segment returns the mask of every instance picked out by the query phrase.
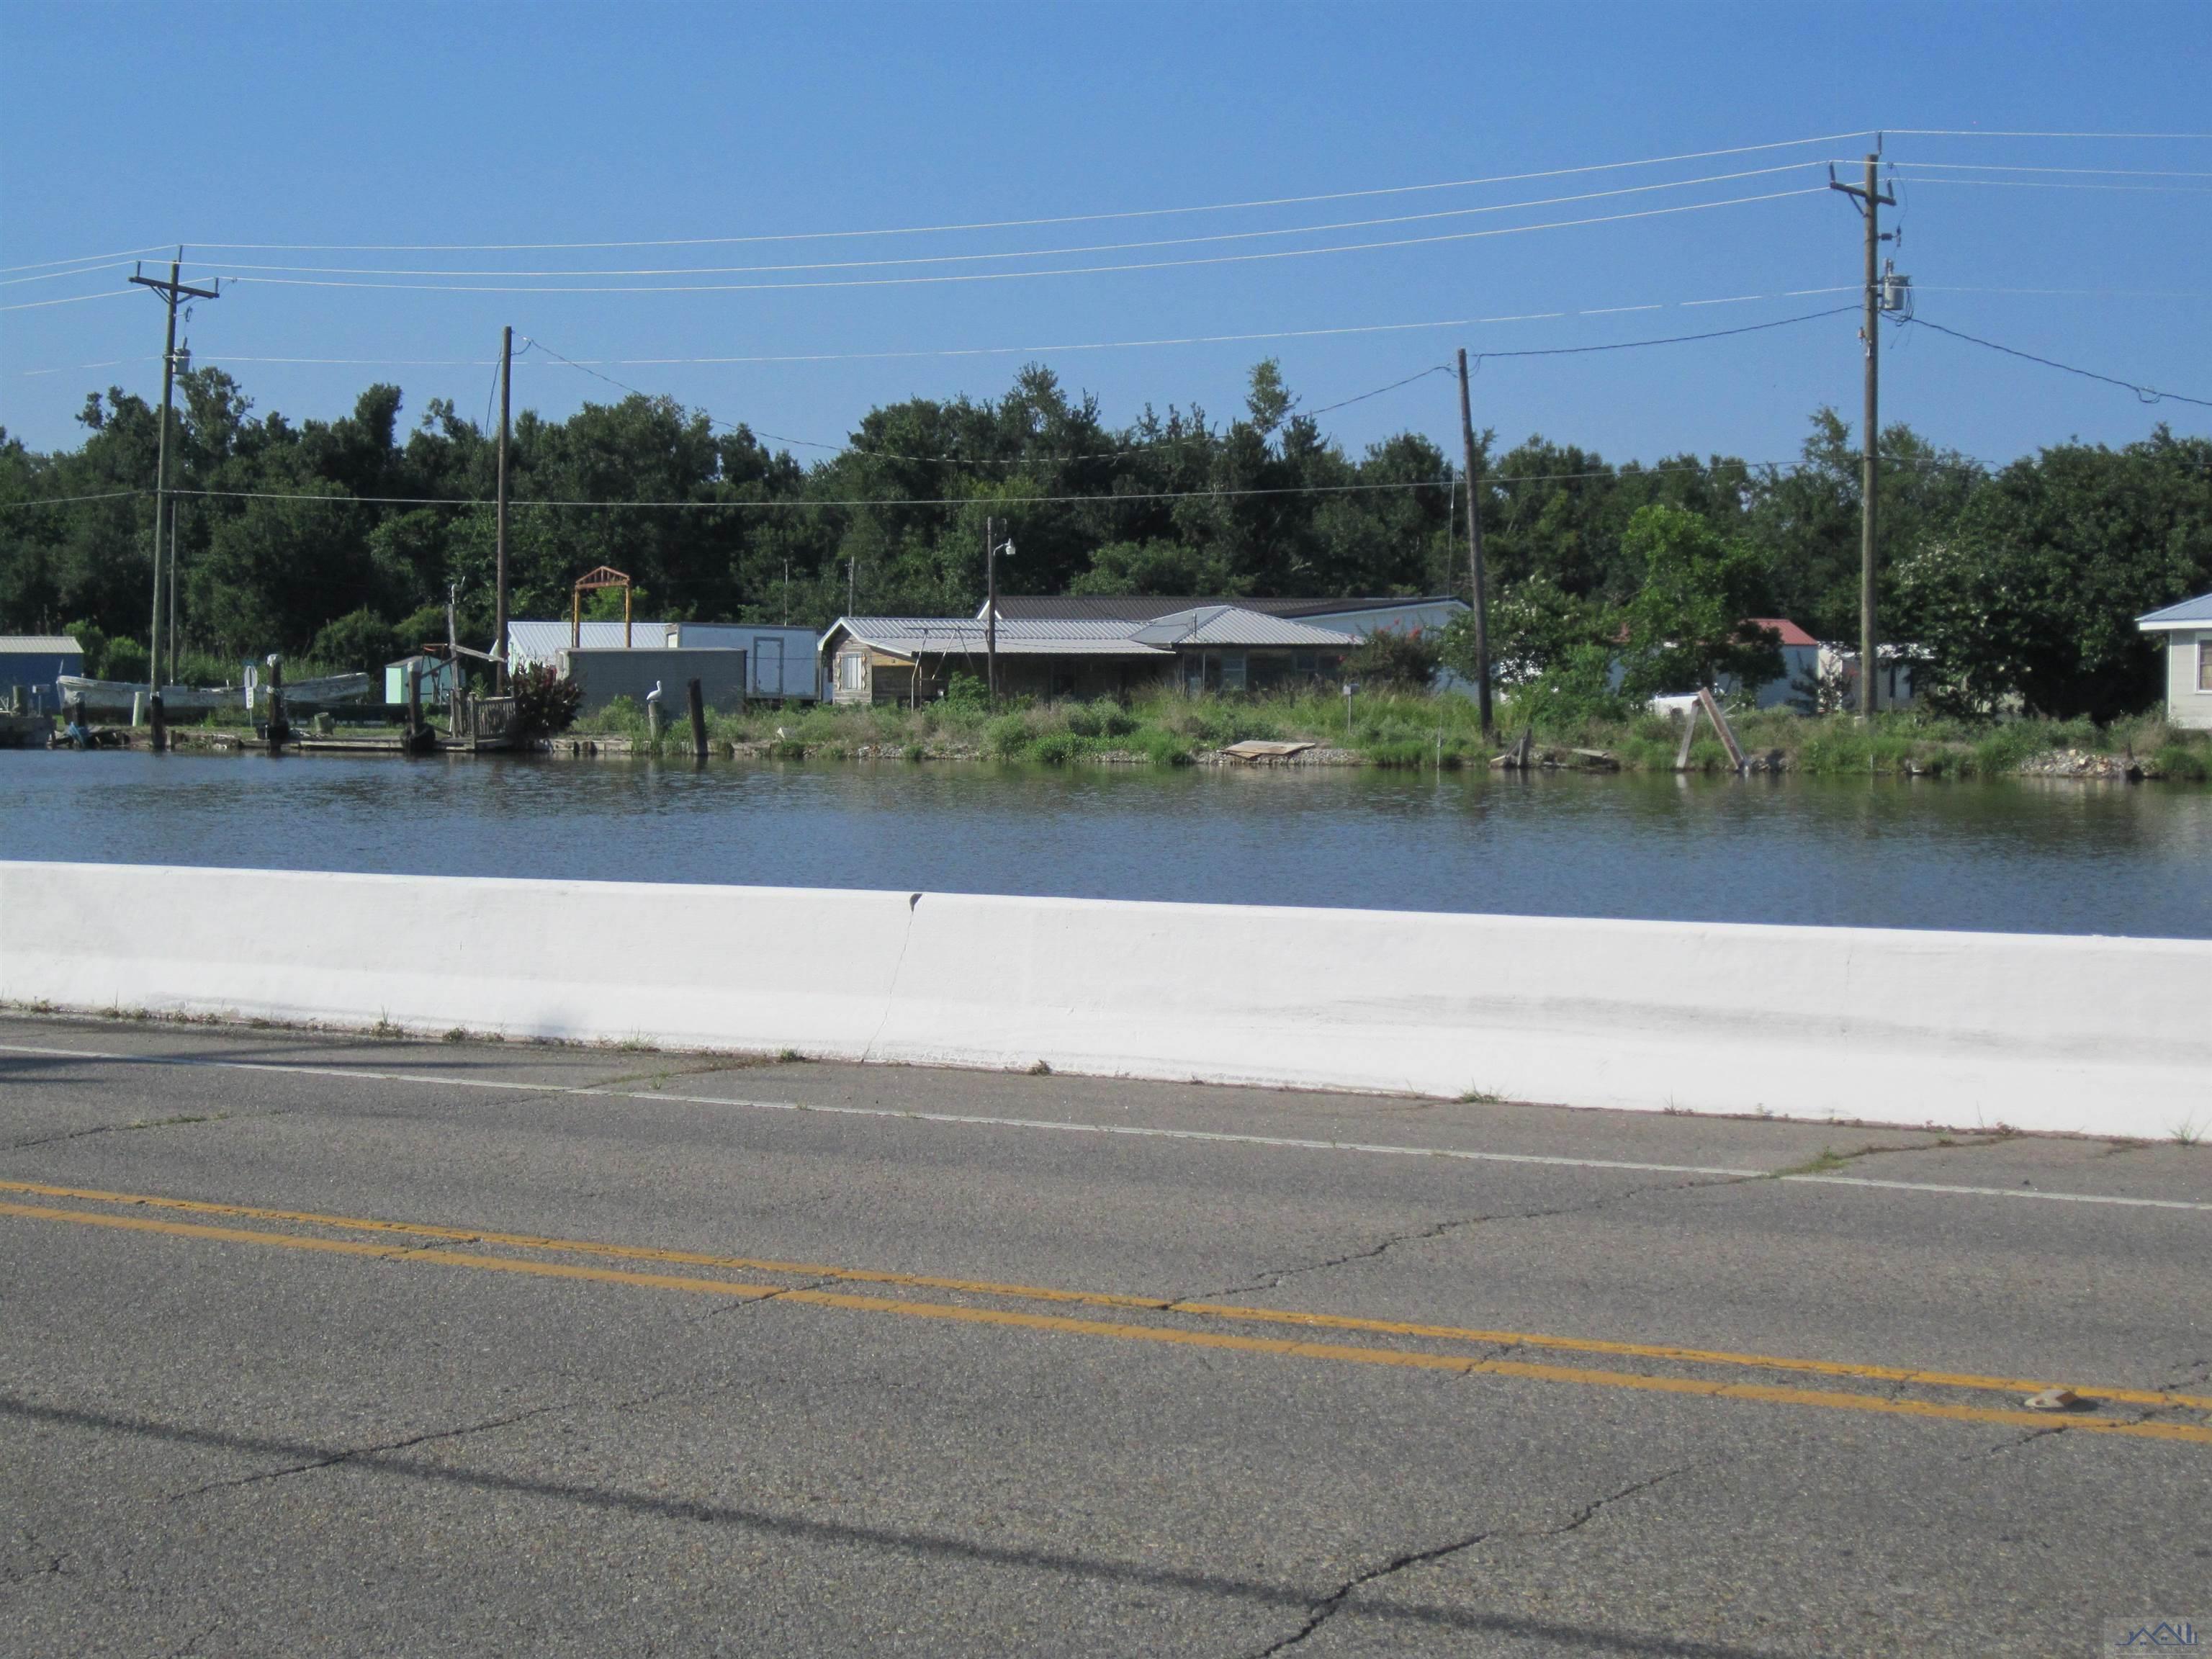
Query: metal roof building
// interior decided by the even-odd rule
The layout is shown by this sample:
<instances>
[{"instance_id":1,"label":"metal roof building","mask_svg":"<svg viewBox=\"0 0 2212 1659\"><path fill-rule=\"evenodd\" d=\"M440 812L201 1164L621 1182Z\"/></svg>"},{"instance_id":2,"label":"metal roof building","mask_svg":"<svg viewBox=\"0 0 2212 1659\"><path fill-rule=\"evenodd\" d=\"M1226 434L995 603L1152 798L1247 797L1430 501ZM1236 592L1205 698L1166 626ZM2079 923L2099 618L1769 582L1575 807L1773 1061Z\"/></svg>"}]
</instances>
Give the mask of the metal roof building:
<instances>
[{"instance_id":1,"label":"metal roof building","mask_svg":"<svg viewBox=\"0 0 2212 1659\"><path fill-rule=\"evenodd\" d=\"M1016 619L1151 622L1170 614L1198 608L1229 607L1272 617L1310 620L1323 617L1350 617L1364 612L1435 607L1462 613L1468 608L1465 602L1451 595L1313 598L1260 598L1229 595L1193 596L1070 595L1066 596L1022 596L1001 594L997 601L1000 623Z\"/></svg>"},{"instance_id":2,"label":"metal roof building","mask_svg":"<svg viewBox=\"0 0 2212 1659\"><path fill-rule=\"evenodd\" d=\"M766 624L633 620L628 626L628 648L635 651L740 650L747 653L745 695L751 697L789 701L812 700L819 696L817 636L811 629ZM514 620L507 625L510 661L518 665L541 665L559 668L571 647L571 624L562 621ZM625 624L619 621L583 621L577 629L576 647L588 651L625 649Z\"/></svg>"},{"instance_id":3,"label":"metal roof building","mask_svg":"<svg viewBox=\"0 0 2212 1659\"><path fill-rule=\"evenodd\" d=\"M1146 686L1178 683L1189 690L1257 689L1334 672L1344 654L1359 643L1358 635L1221 602L1165 609L1147 601L1145 616L1007 616L1003 604L995 629L1000 690L1018 695L1084 698L1125 695ZM841 617L823 637L832 699L839 702L931 701L943 694L955 672L984 677L990 652L990 626L981 617Z\"/></svg>"},{"instance_id":4,"label":"metal roof building","mask_svg":"<svg viewBox=\"0 0 2212 1659\"><path fill-rule=\"evenodd\" d=\"M0 635L0 702L11 696L15 687L23 687L27 712L55 712L61 707L57 682L62 677L82 674L82 647L71 635Z\"/></svg>"}]
</instances>

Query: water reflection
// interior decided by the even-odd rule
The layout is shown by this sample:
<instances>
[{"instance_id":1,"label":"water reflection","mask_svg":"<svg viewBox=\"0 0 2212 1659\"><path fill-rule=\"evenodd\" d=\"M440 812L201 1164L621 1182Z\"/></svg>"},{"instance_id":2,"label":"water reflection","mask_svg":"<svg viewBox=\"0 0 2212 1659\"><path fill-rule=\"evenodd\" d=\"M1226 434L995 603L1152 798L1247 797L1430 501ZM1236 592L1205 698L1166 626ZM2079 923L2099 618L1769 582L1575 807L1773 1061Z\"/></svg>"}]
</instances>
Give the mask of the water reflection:
<instances>
[{"instance_id":1,"label":"water reflection","mask_svg":"<svg viewBox=\"0 0 2212 1659\"><path fill-rule=\"evenodd\" d=\"M0 756L0 844L8 857L1003 892L1447 910L2212 937L2212 792L2186 787L1852 779L1508 776L1342 771L1043 770L896 763L836 765L548 762L17 753Z\"/></svg>"}]
</instances>

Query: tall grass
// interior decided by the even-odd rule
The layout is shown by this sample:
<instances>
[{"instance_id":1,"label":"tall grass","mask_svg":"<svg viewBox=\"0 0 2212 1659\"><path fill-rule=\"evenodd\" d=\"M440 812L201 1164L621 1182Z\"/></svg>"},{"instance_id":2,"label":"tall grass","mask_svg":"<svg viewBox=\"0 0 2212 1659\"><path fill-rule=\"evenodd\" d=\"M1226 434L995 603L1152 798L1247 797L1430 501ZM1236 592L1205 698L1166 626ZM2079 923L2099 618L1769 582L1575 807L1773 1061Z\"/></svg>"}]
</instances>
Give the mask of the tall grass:
<instances>
[{"instance_id":1,"label":"tall grass","mask_svg":"<svg viewBox=\"0 0 2212 1659\"><path fill-rule=\"evenodd\" d=\"M1119 702L1010 700L994 710L941 702L920 708L811 705L710 714L712 742L781 758L963 758L1057 766L1109 763L1175 766L1243 739L1300 740L1351 752L1370 765L1410 769L1480 767L1523 729L1521 711L1509 696L1499 702L1494 738L1484 738L1474 704L1464 696L1362 690L1348 700L1332 688L1191 697L1164 689ZM1849 714L1816 718L1771 709L1730 715L1744 750L1805 774L1988 777L2014 773L2031 758L2058 749L2145 757L2169 779L2212 778L2212 733L2181 732L2149 715L2106 725L2026 719L1985 724L1899 710L1864 724ZM1537 719L1532 729L1540 746L1604 751L1627 770L1672 771L1682 731L1677 718L1644 712L1625 718ZM578 722L579 734L627 737L636 752L682 755L690 736L682 707L670 712L666 732L656 745L648 737L643 709L624 698ZM1717 736L1705 728L1691 750L1691 769L1723 771L1730 764Z\"/></svg>"}]
</instances>

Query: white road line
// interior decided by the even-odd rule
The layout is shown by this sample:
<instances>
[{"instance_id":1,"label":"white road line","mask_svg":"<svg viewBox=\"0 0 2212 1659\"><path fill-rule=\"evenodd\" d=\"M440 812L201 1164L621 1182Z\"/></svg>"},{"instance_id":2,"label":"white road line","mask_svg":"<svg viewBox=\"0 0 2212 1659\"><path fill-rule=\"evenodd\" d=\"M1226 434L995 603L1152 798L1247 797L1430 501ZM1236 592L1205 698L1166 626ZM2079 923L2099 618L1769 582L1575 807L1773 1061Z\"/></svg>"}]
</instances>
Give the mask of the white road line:
<instances>
[{"instance_id":1,"label":"white road line","mask_svg":"<svg viewBox=\"0 0 2212 1659\"><path fill-rule=\"evenodd\" d=\"M1705 1176L1724 1181L1759 1181L1901 1191L1931 1194L2002 1198L2212 1212L2212 1202L1899 1181L1814 1174L1787 1174L1751 1168L1685 1165L1100 1123L1080 1121L1038 1120L781 1101L337 1067L0 1044L0 1054L131 1064L258 1072L349 1080L708 1106L738 1109L914 1121L976 1127L1010 1128L1300 1150L1553 1167Z\"/></svg>"}]
</instances>

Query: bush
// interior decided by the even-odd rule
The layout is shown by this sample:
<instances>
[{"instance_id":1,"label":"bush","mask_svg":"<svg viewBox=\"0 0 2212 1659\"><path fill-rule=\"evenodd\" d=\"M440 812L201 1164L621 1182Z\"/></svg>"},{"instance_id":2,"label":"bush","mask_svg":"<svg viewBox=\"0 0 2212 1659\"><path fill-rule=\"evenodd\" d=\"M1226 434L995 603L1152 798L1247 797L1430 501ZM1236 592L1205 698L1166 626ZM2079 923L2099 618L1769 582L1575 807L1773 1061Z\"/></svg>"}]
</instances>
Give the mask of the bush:
<instances>
[{"instance_id":1,"label":"bush","mask_svg":"<svg viewBox=\"0 0 2212 1659\"><path fill-rule=\"evenodd\" d=\"M88 621L67 623L61 631L77 641L82 653L82 675L91 678L111 678L105 672L110 641L105 631Z\"/></svg>"},{"instance_id":2,"label":"bush","mask_svg":"<svg viewBox=\"0 0 2212 1659\"><path fill-rule=\"evenodd\" d=\"M550 666L542 665L517 671L509 680L515 703L514 725L519 740L525 741L566 731L574 724L582 702L583 688L580 683L558 678Z\"/></svg>"},{"instance_id":3,"label":"bush","mask_svg":"<svg viewBox=\"0 0 2212 1659\"><path fill-rule=\"evenodd\" d=\"M2209 766L2204 753L2178 742L2169 742L2157 750L2151 759L2160 775L2172 780L2203 782L2212 777L2212 766Z\"/></svg>"},{"instance_id":4,"label":"bush","mask_svg":"<svg viewBox=\"0 0 2212 1659\"><path fill-rule=\"evenodd\" d=\"M96 678L126 683L146 680L149 668L148 646L136 639L119 637L107 641L103 655L101 672Z\"/></svg>"},{"instance_id":5,"label":"bush","mask_svg":"<svg viewBox=\"0 0 2212 1659\"><path fill-rule=\"evenodd\" d=\"M962 714L979 714L988 707L989 700L986 685L981 678L963 672L955 671L949 678L942 702L949 711Z\"/></svg>"},{"instance_id":6,"label":"bush","mask_svg":"<svg viewBox=\"0 0 2212 1659\"><path fill-rule=\"evenodd\" d=\"M375 676L384 665L402 654L398 632L373 610L363 607L330 622L316 635L307 654L309 660L334 672L367 672Z\"/></svg>"},{"instance_id":7,"label":"bush","mask_svg":"<svg viewBox=\"0 0 2212 1659\"><path fill-rule=\"evenodd\" d=\"M1136 746L1153 765L1181 766L1191 764L1193 757L1189 743L1174 732L1164 729L1155 728L1146 732Z\"/></svg>"},{"instance_id":8,"label":"bush","mask_svg":"<svg viewBox=\"0 0 2212 1659\"><path fill-rule=\"evenodd\" d=\"M1345 658L1345 675L1379 690L1391 688L1423 691L1428 690L1442 661L1441 639L1416 628L1401 632L1386 629L1376 631Z\"/></svg>"},{"instance_id":9,"label":"bush","mask_svg":"<svg viewBox=\"0 0 2212 1659\"><path fill-rule=\"evenodd\" d=\"M1030 740L1030 732L1026 720L1019 714L1008 714L991 721L987 729L986 740L989 751L1000 759L1017 759L1026 750Z\"/></svg>"},{"instance_id":10,"label":"bush","mask_svg":"<svg viewBox=\"0 0 2212 1659\"><path fill-rule=\"evenodd\" d=\"M1632 701L1610 684L1613 653L1603 646L1586 645L1571 647L1561 659L1537 678L1516 689L1512 695L1515 717L1548 732L1628 718L1632 711Z\"/></svg>"},{"instance_id":11,"label":"bush","mask_svg":"<svg viewBox=\"0 0 2212 1659\"><path fill-rule=\"evenodd\" d=\"M1132 714L1109 698L1102 698L1094 702L1069 704L1061 713L1068 732L1086 738L1124 737L1137 731L1141 722Z\"/></svg>"},{"instance_id":12,"label":"bush","mask_svg":"<svg viewBox=\"0 0 2212 1659\"><path fill-rule=\"evenodd\" d=\"M1042 764L1064 765L1079 759L1085 751L1085 739L1069 730L1046 733L1029 745L1028 757Z\"/></svg>"}]
</instances>

